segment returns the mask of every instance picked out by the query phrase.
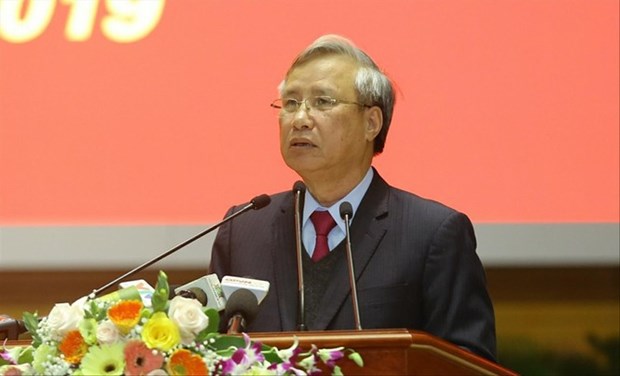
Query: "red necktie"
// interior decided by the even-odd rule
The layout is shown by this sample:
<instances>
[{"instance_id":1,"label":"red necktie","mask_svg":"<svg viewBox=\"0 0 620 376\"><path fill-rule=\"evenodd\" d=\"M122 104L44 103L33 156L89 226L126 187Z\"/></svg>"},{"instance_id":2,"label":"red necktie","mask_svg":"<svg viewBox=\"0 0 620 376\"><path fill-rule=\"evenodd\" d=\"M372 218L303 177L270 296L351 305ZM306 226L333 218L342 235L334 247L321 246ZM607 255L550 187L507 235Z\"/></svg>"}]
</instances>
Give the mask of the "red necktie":
<instances>
[{"instance_id":1,"label":"red necktie","mask_svg":"<svg viewBox=\"0 0 620 376\"><path fill-rule=\"evenodd\" d=\"M328 211L315 211L311 214L310 218L315 228L316 234L316 242L314 251L312 257L313 262L317 262L329 254L329 249L327 236L336 224L336 223Z\"/></svg>"}]
</instances>

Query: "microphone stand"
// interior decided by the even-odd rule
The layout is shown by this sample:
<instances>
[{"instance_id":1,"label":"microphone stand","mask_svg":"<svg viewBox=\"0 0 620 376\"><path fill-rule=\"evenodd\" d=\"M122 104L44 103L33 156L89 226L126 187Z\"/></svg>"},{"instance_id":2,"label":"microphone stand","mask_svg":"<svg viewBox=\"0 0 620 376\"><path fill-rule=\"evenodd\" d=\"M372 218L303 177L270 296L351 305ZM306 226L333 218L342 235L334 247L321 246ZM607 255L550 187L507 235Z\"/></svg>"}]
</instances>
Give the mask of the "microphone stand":
<instances>
[{"instance_id":1,"label":"microphone stand","mask_svg":"<svg viewBox=\"0 0 620 376\"><path fill-rule=\"evenodd\" d=\"M307 330L305 323L305 312L304 289L303 263L301 237L301 195L305 190L305 186L299 181L294 184L295 202L295 209L294 216L295 224L296 246L298 281L299 311L298 331L303 331Z\"/></svg>"},{"instance_id":2,"label":"microphone stand","mask_svg":"<svg viewBox=\"0 0 620 376\"><path fill-rule=\"evenodd\" d=\"M181 243L160 255L144 263L102 286L94 290L88 295L88 299L92 300L102 292L128 277L148 267L195 241L233 219L239 215L251 209L259 209L267 205L271 199L266 195L262 195L256 197L248 204L238 211L225 218L214 225L203 231L191 238Z\"/></svg>"},{"instance_id":3,"label":"microphone stand","mask_svg":"<svg viewBox=\"0 0 620 376\"><path fill-rule=\"evenodd\" d=\"M352 215L352 205L348 202L343 202L340 207L340 213L345 222L346 234L346 250L348 270L351 293L353 308L355 328L358 330L362 330L360 318L358 299L352 253L350 235L350 219Z\"/></svg>"}]
</instances>

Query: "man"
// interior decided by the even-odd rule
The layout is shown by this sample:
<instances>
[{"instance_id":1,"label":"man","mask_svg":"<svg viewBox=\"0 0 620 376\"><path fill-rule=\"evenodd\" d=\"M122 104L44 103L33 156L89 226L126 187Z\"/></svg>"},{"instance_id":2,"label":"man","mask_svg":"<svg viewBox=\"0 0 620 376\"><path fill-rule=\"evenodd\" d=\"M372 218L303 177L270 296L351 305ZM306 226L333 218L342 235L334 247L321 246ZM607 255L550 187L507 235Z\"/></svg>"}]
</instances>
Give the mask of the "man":
<instances>
[{"instance_id":1,"label":"man","mask_svg":"<svg viewBox=\"0 0 620 376\"><path fill-rule=\"evenodd\" d=\"M280 98L271 105L279 109L280 141L281 153L286 164L299 174L306 186L302 221L304 254L303 271L305 286L305 324L309 330L354 329L354 320L344 243L345 225L339 214L340 203L346 201L352 204L351 240L362 328L409 328L431 333L490 359L495 360L495 332L493 308L486 289L484 270L475 252L476 243L472 224L466 216L441 204L389 186L371 166L374 155L382 152L393 112L394 94L391 83L370 58L345 38L328 34L318 39L299 55L287 73L280 87ZM271 287L248 331L294 331L299 325L293 192L284 192L272 196L272 203L264 209L241 216L219 229L214 245L210 269L221 278L225 275L246 276L270 281ZM329 224L326 229L321 229L315 211ZM319 251L328 254L319 259Z\"/></svg>"}]
</instances>

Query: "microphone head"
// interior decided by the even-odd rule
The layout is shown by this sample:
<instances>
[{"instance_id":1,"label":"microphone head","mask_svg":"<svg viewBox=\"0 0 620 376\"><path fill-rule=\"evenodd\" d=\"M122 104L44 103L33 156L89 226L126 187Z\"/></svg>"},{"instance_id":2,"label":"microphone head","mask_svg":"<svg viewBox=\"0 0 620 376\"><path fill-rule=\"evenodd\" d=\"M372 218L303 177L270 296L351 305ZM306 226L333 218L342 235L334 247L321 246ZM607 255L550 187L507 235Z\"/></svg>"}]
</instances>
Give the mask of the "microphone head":
<instances>
[{"instance_id":1,"label":"microphone head","mask_svg":"<svg viewBox=\"0 0 620 376\"><path fill-rule=\"evenodd\" d=\"M304 194L306 190L306 186L305 185L302 181L296 181L293 186L293 192L295 193L299 192L300 194Z\"/></svg>"},{"instance_id":2,"label":"microphone head","mask_svg":"<svg viewBox=\"0 0 620 376\"><path fill-rule=\"evenodd\" d=\"M344 219L347 215L349 219L351 218L353 214L353 210L352 206L349 202L345 201L343 202L342 202L339 208L341 218Z\"/></svg>"},{"instance_id":3,"label":"microphone head","mask_svg":"<svg viewBox=\"0 0 620 376\"><path fill-rule=\"evenodd\" d=\"M254 319L258 312L259 306L257 298L252 292L246 289L240 289L233 292L227 300L225 311L225 317L229 318L236 314L241 314L249 324Z\"/></svg>"},{"instance_id":4,"label":"microphone head","mask_svg":"<svg viewBox=\"0 0 620 376\"><path fill-rule=\"evenodd\" d=\"M190 287L190 288L183 290L179 291L178 295L186 298L198 300L201 304L202 306L206 306L208 302L208 298L205 292L201 289L197 287Z\"/></svg>"},{"instance_id":5,"label":"microphone head","mask_svg":"<svg viewBox=\"0 0 620 376\"><path fill-rule=\"evenodd\" d=\"M253 209L256 210L260 209L268 205L271 201L271 197L265 194L263 194L253 198L250 202L253 204Z\"/></svg>"}]
</instances>

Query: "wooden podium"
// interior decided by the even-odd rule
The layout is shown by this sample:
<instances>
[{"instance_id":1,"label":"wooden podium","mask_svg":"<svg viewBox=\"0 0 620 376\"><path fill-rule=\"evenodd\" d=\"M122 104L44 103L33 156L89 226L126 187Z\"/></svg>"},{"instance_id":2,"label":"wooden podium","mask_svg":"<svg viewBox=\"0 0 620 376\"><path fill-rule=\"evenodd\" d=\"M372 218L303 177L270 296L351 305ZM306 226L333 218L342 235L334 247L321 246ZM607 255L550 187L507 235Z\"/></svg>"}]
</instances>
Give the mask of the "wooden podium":
<instances>
[{"instance_id":1,"label":"wooden podium","mask_svg":"<svg viewBox=\"0 0 620 376\"><path fill-rule=\"evenodd\" d=\"M380 330L371 329L358 331L287 332L261 333L248 333L253 341L259 341L267 345L283 348L290 347L296 336L299 341L301 347L307 349L313 344L321 348L328 348L342 346L353 349L360 353L364 361L364 367L360 368L351 361L347 359L338 363L345 375L518 375L512 371L441 339L419 331L409 331L405 329L392 329Z\"/></svg>"},{"instance_id":2,"label":"wooden podium","mask_svg":"<svg viewBox=\"0 0 620 376\"><path fill-rule=\"evenodd\" d=\"M264 344L277 347L281 349L290 347L296 337L301 347L307 350L313 344L321 348L330 348L342 346L353 349L360 353L364 361L364 367L360 368L348 358L337 362L345 375L484 375L517 375L517 373L460 348L446 341L422 332L403 329L369 329L360 331L284 332L248 333L253 341L259 341ZM6 346L31 344L29 340L14 340L6 342Z\"/></svg>"}]
</instances>

